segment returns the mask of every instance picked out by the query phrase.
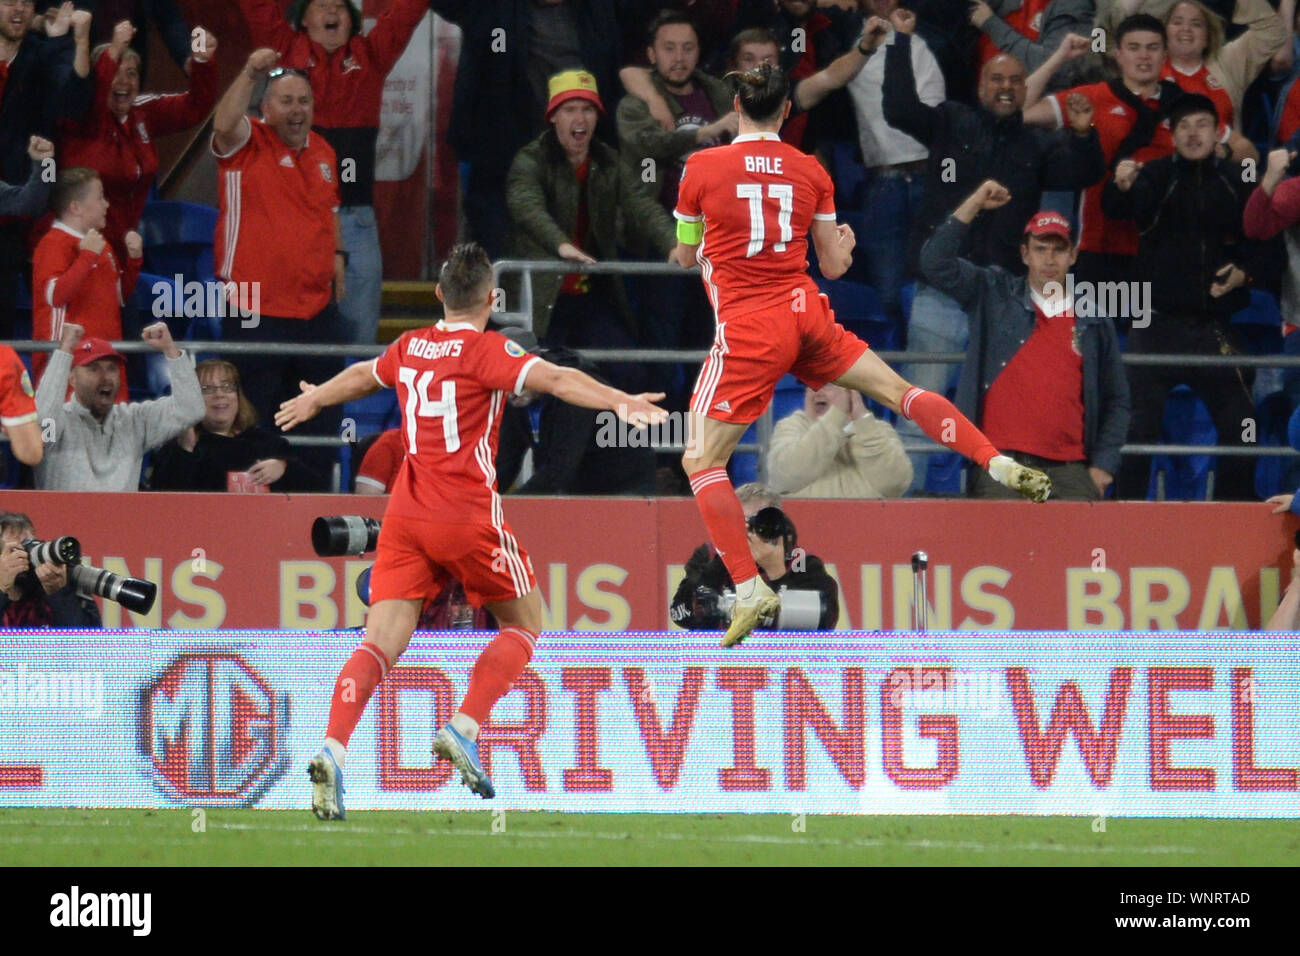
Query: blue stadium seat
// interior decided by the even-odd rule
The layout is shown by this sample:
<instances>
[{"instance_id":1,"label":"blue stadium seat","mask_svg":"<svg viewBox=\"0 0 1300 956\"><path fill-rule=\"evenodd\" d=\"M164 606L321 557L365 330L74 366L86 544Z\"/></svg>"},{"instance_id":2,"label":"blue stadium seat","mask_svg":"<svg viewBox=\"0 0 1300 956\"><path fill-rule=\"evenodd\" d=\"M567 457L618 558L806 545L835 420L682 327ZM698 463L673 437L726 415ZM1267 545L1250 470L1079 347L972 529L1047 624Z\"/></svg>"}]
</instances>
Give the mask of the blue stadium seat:
<instances>
[{"instance_id":1,"label":"blue stadium seat","mask_svg":"<svg viewBox=\"0 0 1300 956\"><path fill-rule=\"evenodd\" d=\"M1163 427L1163 440L1171 444L1214 445L1217 439L1216 430L1207 410L1197 395L1188 386L1176 386L1166 400ZM1165 500L1206 500L1208 477L1212 457L1206 455L1184 456L1155 455L1152 459L1152 470L1148 500L1154 500L1157 492L1157 472L1164 472Z\"/></svg>"},{"instance_id":2,"label":"blue stadium seat","mask_svg":"<svg viewBox=\"0 0 1300 956\"><path fill-rule=\"evenodd\" d=\"M732 455L728 466L728 470L733 486L738 487L743 484L758 481L758 454L754 452L737 452ZM742 436L740 440L741 444L753 443L757 441L757 429L756 424L750 426Z\"/></svg>"},{"instance_id":3,"label":"blue stadium seat","mask_svg":"<svg viewBox=\"0 0 1300 956\"><path fill-rule=\"evenodd\" d=\"M354 424L354 441L370 434L384 431L401 425L401 414L398 405L396 391L392 389L382 389L373 395L343 404L342 417L345 423L350 419ZM340 449L340 461L345 483L348 476L352 474L351 445L343 445ZM347 365L370 359L349 359Z\"/></svg>"},{"instance_id":4,"label":"blue stadium seat","mask_svg":"<svg viewBox=\"0 0 1300 956\"><path fill-rule=\"evenodd\" d=\"M910 320L910 316L915 296L916 289L916 285L915 281L909 281L902 286L900 290L900 304L904 321Z\"/></svg>"},{"instance_id":5,"label":"blue stadium seat","mask_svg":"<svg viewBox=\"0 0 1300 956\"><path fill-rule=\"evenodd\" d=\"M816 280L819 288L828 298L839 323L865 340L878 350L897 349L899 336L898 326L889 316L877 291L867 284L846 280L829 280L819 276Z\"/></svg>"},{"instance_id":6,"label":"blue stadium seat","mask_svg":"<svg viewBox=\"0 0 1300 956\"><path fill-rule=\"evenodd\" d=\"M772 408L774 423L788 416L797 410L802 409L804 402L805 386L792 375L787 374L778 382L772 403Z\"/></svg>"},{"instance_id":7,"label":"blue stadium seat","mask_svg":"<svg viewBox=\"0 0 1300 956\"><path fill-rule=\"evenodd\" d=\"M215 207L180 201L157 201L146 204L142 220L142 233L145 249L145 267L150 273L167 276L180 274L189 279L206 280L214 277L213 248L218 211Z\"/></svg>"},{"instance_id":8,"label":"blue stadium seat","mask_svg":"<svg viewBox=\"0 0 1300 956\"><path fill-rule=\"evenodd\" d=\"M1232 316L1231 321L1247 352L1251 354L1280 354L1282 350L1281 326L1282 318L1278 301L1270 292L1253 288L1250 292L1250 304Z\"/></svg>"},{"instance_id":9,"label":"blue stadium seat","mask_svg":"<svg viewBox=\"0 0 1300 956\"><path fill-rule=\"evenodd\" d=\"M1282 391L1275 391L1256 403L1258 438L1260 444L1272 447L1285 447L1289 444L1287 432L1290 417L1288 396ZM1289 463L1287 459L1270 456L1257 459L1255 473L1255 492L1262 500L1283 492L1294 493L1295 487L1287 487L1286 476Z\"/></svg>"}]
</instances>

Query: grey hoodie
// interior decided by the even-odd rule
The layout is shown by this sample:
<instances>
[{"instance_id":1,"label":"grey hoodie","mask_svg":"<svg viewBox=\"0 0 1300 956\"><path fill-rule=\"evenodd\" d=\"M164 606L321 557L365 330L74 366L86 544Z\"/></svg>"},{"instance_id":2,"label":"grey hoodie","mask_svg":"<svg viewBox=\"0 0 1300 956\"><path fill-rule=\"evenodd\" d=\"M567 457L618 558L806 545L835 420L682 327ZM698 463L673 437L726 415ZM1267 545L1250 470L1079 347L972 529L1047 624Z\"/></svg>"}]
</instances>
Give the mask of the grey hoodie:
<instances>
[{"instance_id":1,"label":"grey hoodie","mask_svg":"<svg viewBox=\"0 0 1300 956\"><path fill-rule=\"evenodd\" d=\"M191 359L184 353L167 361L173 395L156 400L112 406L102 426L76 398L63 401L73 356L61 349L53 351L36 392L38 421L47 440L44 458L36 468L36 488L44 490L79 491L138 491L143 458L146 452L160 446L204 418L205 405Z\"/></svg>"}]
</instances>

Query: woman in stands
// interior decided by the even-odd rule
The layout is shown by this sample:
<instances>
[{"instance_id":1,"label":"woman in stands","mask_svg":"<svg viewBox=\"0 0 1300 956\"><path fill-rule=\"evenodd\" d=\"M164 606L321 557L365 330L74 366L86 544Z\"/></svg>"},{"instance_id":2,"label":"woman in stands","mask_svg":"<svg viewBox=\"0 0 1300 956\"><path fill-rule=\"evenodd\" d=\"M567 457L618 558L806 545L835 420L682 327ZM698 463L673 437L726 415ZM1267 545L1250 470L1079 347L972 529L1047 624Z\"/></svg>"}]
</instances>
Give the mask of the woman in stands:
<instances>
[{"instance_id":1,"label":"woman in stands","mask_svg":"<svg viewBox=\"0 0 1300 956\"><path fill-rule=\"evenodd\" d=\"M149 486L152 490L286 492L327 490L324 478L293 455L291 446L283 437L255 426L256 412L242 392L238 370L229 362L214 359L199 363L196 369L205 402L204 420L155 452Z\"/></svg>"},{"instance_id":2,"label":"woman in stands","mask_svg":"<svg viewBox=\"0 0 1300 956\"><path fill-rule=\"evenodd\" d=\"M159 167L156 138L199 125L213 109L217 98L216 37L199 27L193 40L189 69L190 87L186 92L162 94L140 94L140 57L129 45L136 29L125 19L115 26L112 42L91 52L96 101L82 122L61 125L58 146L59 167L84 166L98 171L110 204L104 234L120 263L127 261L123 236L137 228Z\"/></svg>"}]
</instances>

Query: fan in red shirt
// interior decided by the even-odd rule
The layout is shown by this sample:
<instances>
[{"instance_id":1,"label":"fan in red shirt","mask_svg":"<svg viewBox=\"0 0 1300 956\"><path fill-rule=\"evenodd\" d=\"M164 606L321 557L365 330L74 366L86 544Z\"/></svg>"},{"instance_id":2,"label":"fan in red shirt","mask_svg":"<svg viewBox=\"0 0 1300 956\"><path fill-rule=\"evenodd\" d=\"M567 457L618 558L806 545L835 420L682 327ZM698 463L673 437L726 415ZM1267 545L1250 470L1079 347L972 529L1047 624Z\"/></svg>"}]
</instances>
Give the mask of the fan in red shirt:
<instances>
[{"instance_id":1,"label":"fan in red shirt","mask_svg":"<svg viewBox=\"0 0 1300 956\"><path fill-rule=\"evenodd\" d=\"M197 126L212 110L217 98L216 37L202 28L196 28L190 65L190 90L180 93L140 95L140 56L128 46L136 30L127 19L116 24L111 44L100 51L93 65L96 99L86 120L61 125L60 164L93 168L99 173L110 205L104 233L120 262L126 260L125 235L138 225L159 167L155 138Z\"/></svg>"},{"instance_id":2,"label":"fan in red shirt","mask_svg":"<svg viewBox=\"0 0 1300 956\"><path fill-rule=\"evenodd\" d=\"M35 250L33 265L33 338L59 342L66 322L83 326L87 336L113 341L122 339L121 308L134 289L142 265L143 246L141 236L132 230L124 236L127 258L121 265L103 234L109 205L99 174L85 167L64 167L51 193L50 205L56 219ZM33 357L33 367L39 379L47 360L46 352ZM122 382L118 401L127 401L126 381Z\"/></svg>"},{"instance_id":3,"label":"fan in red shirt","mask_svg":"<svg viewBox=\"0 0 1300 956\"><path fill-rule=\"evenodd\" d=\"M499 634L478 658L461 708L435 737L434 753L453 762L472 791L490 799L495 791L477 755L477 732L496 702L508 692L531 658L541 626L541 604L530 559L505 521L494 468L501 417L507 395L529 390L544 392L581 407L611 410L633 424L663 422L667 413L653 404L662 394L631 395L603 385L578 370L549 364L498 333L484 330L491 312L493 288L491 262L480 247L470 244L456 246L441 270L436 292L444 307L444 319L434 327L404 334L372 363L357 363L319 387L304 384L302 394L282 404L275 421L286 431L310 419L323 408L370 395L382 387L396 388L402 410L406 460L391 490L372 572L366 638L342 669L332 699L325 745L308 766L313 783L313 810L319 819L343 819L342 775L347 743L372 692L408 645L425 600L436 595L450 577L461 581L472 605L488 608L500 624Z\"/></svg>"},{"instance_id":4,"label":"fan in red shirt","mask_svg":"<svg viewBox=\"0 0 1300 956\"><path fill-rule=\"evenodd\" d=\"M24 464L34 466L40 463L43 457L43 441L37 418L34 389L27 370L18 354L7 345L0 345L0 427L9 437L14 455Z\"/></svg>"},{"instance_id":5,"label":"fan in red shirt","mask_svg":"<svg viewBox=\"0 0 1300 956\"><path fill-rule=\"evenodd\" d=\"M691 438L682 462L712 541L736 586L736 604L722 646L731 647L743 640L762 619L778 612L780 600L763 581L748 548L744 515L725 468L743 432L769 405L778 379L790 371L814 391L830 381L864 393L916 422L926 434L988 468L996 480L1040 501L1051 491L1047 476L1004 457L945 397L911 386L835 320L828 301L805 271L809 230L823 275L837 279L850 265L855 236L847 225L835 225L834 186L819 162L780 140L777 131L790 111L788 81L780 69L766 65L733 75L738 83L739 134L731 144L698 152L688 158L679 191L677 261L686 267L698 260L717 323L714 344L700 372L691 401ZM867 37L888 32L886 21L873 17L863 32Z\"/></svg>"}]
</instances>

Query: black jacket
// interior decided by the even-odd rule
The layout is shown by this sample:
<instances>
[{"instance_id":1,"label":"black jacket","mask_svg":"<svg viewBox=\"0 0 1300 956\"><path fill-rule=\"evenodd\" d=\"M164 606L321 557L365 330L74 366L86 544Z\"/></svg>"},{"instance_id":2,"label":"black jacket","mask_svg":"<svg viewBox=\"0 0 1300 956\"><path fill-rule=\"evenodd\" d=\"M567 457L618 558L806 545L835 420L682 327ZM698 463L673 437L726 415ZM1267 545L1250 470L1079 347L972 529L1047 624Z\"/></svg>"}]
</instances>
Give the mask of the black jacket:
<instances>
[{"instance_id":1,"label":"black jacket","mask_svg":"<svg viewBox=\"0 0 1300 956\"><path fill-rule=\"evenodd\" d=\"M29 140L33 133L55 141L57 122L62 119L77 120L85 114L93 99L92 75L82 79L73 72L73 40L70 32L64 36L51 39L31 32L24 38L11 64L0 101L0 180L13 184L26 182L32 162L27 154Z\"/></svg>"},{"instance_id":2,"label":"black jacket","mask_svg":"<svg viewBox=\"0 0 1300 956\"><path fill-rule=\"evenodd\" d=\"M1052 131L1026 126L1020 114L1000 120L987 110L950 100L933 107L922 102L917 94L908 35L899 33L887 48L882 112L890 125L927 145L929 155L925 190L909 241L908 264L914 275L919 268L920 248L936 227L986 179L995 179L1010 191L1012 199L1000 209L980 215L961 254L977 265L999 265L1016 275L1025 273L1018 248L1027 220L1040 209L1043 190L1078 190L1100 181L1106 172L1105 159L1095 130L1082 137L1070 131Z\"/></svg>"},{"instance_id":3,"label":"black jacket","mask_svg":"<svg viewBox=\"0 0 1300 956\"><path fill-rule=\"evenodd\" d=\"M649 445L650 432L634 434L634 429L611 422L612 413L577 407L550 396L540 397L541 408L535 441L529 408L508 407L503 414L496 465L500 489L510 489L518 474L525 454L531 446L534 453L534 472L526 483L513 491L517 494L624 495L655 496L656 457ZM579 368L607 385L591 364L569 349L549 349L542 352L542 357L557 365ZM608 438L628 437L628 442L609 442ZM632 447L637 438L645 438L645 444Z\"/></svg>"},{"instance_id":4,"label":"black jacket","mask_svg":"<svg viewBox=\"0 0 1300 956\"><path fill-rule=\"evenodd\" d=\"M430 0L431 10L462 28L462 38L447 137L459 160L480 164L486 174L503 179L516 153L547 126L542 110L538 108L529 82L530 14L536 0ZM572 0L584 68L595 76L600 96L607 111L612 111L623 93L617 72L624 63L620 31L615 6L607 0ZM606 122L597 125L597 135L614 141L614 123Z\"/></svg>"},{"instance_id":5,"label":"black jacket","mask_svg":"<svg viewBox=\"0 0 1300 956\"><path fill-rule=\"evenodd\" d=\"M716 609L716 594L733 588L733 583L723 561L709 544L703 544L694 551L685 567L685 575L672 600L670 607L670 618L682 628L690 630L713 630L726 628L729 620ZM826 571L823 562L815 556L803 554L804 567L802 571L789 570L780 578L770 579L759 569L764 579L774 591L820 591L823 611L817 630L833 630L838 622L839 604L838 584ZM697 597L697 588L707 589L702 600Z\"/></svg>"},{"instance_id":6,"label":"black jacket","mask_svg":"<svg viewBox=\"0 0 1300 956\"><path fill-rule=\"evenodd\" d=\"M97 629L102 628L102 620L98 609L93 599L83 597L69 585L52 595L45 595L43 591L34 596L29 594L21 602L31 602L42 601L49 607L53 620L49 626L56 628L84 628ZM12 603L6 593L0 591L0 621Z\"/></svg>"},{"instance_id":7,"label":"black jacket","mask_svg":"<svg viewBox=\"0 0 1300 956\"><path fill-rule=\"evenodd\" d=\"M1248 192L1240 169L1214 156L1194 163L1176 154L1145 163L1127 192L1120 191L1112 179L1102 192L1102 211L1110 218L1135 220L1140 234L1134 272L1150 282L1153 311L1178 315L1212 316L1225 319L1249 304L1249 291L1245 284L1218 298L1209 295L1217 271L1230 262L1252 274L1244 242L1243 217Z\"/></svg>"},{"instance_id":8,"label":"black jacket","mask_svg":"<svg viewBox=\"0 0 1300 956\"><path fill-rule=\"evenodd\" d=\"M198 428L198 441L193 452L187 452L173 439L153 453L149 488L156 491L227 491L227 473L245 471L256 461L264 459L282 459L286 461L286 470L283 476L269 487L273 492L317 492L326 490L326 483L323 477L293 454L292 446L282 437L254 426L233 437L220 436Z\"/></svg>"},{"instance_id":9,"label":"black jacket","mask_svg":"<svg viewBox=\"0 0 1300 956\"><path fill-rule=\"evenodd\" d=\"M983 402L992 384L1035 329L1036 313L1025 276L1014 276L1000 267L978 267L957 256L965 234L971 227L951 216L925 244L922 254L922 274L928 283L956 300L970 318L970 339L954 402L967 417L981 425ZM1130 393L1113 320L1107 315L1078 316L1075 321L1075 341L1082 359L1082 395L1085 456L1089 465L1117 475L1121 461L1120 451L1128 434L1131 415Z\"/></svg>"}]
</instances>

